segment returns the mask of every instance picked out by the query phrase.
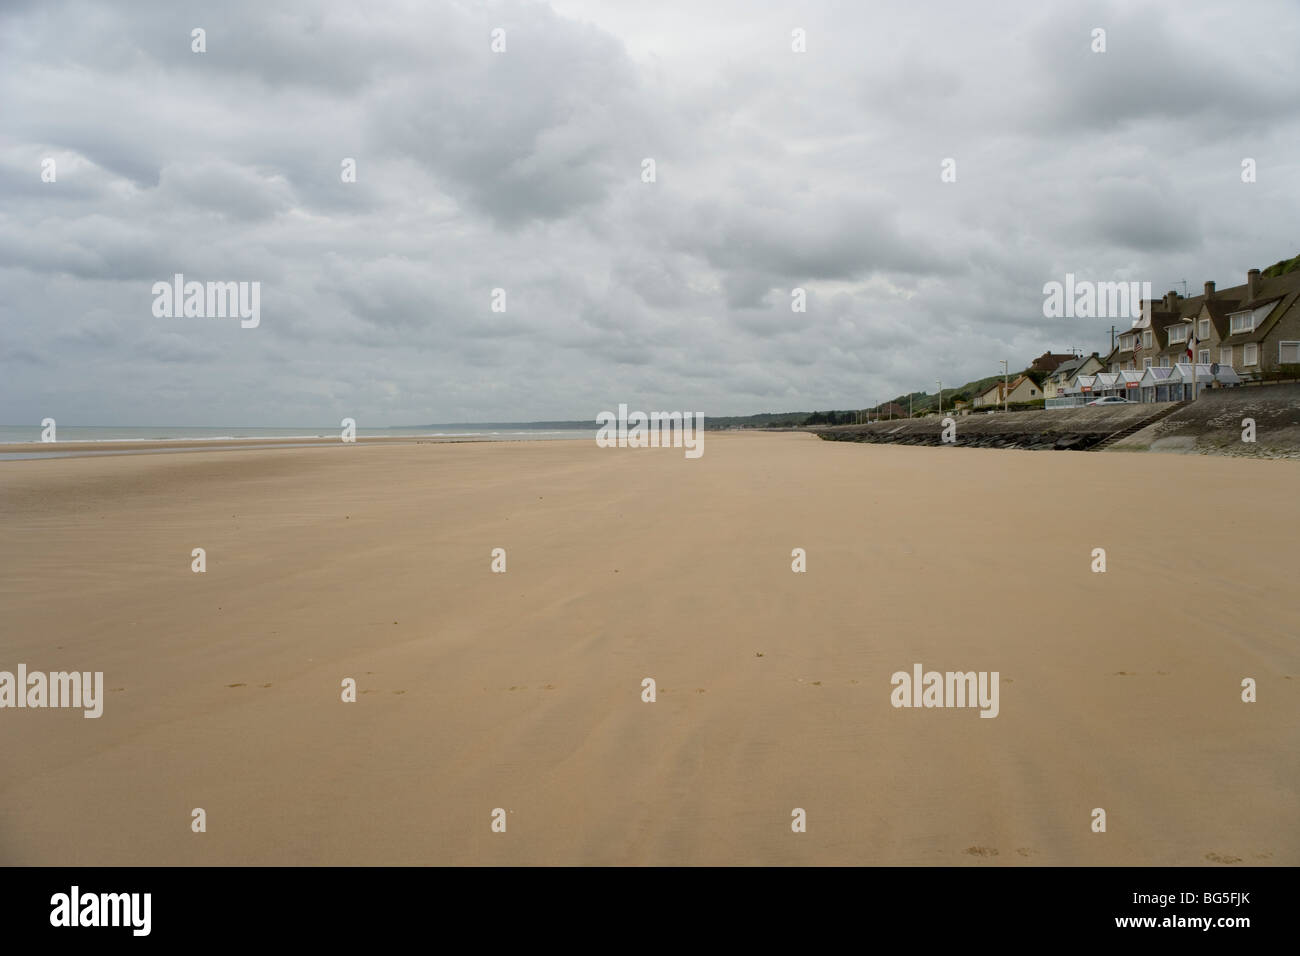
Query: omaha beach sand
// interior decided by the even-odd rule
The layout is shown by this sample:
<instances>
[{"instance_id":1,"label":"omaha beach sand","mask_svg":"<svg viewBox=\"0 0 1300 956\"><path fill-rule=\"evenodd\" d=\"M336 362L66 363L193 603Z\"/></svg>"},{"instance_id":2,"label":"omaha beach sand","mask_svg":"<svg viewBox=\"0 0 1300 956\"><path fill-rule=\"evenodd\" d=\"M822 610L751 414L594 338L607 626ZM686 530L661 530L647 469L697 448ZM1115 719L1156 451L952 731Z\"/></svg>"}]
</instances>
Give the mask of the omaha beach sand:
<instances>
[{"instance_id":1,"label":"omaha beach sand","mask_svg":"<svg viewBox=\"0 0 1300 956\"><path fill-rule=\"evenodd\" d=\"M825 442L806 434L708 435L702 459L685 460L680 449L598 449L593 442L357 445L6 462L0 466L0 669L103 671L105 700L98 720L73 709L0 709L0 864L1169 864L1300 864L1300 597L1297 590L1300 464L1284 461L922 448ZM891 707L891 675L920 663L928 670L1000 672L1000 711ZM491 549L506 549L507 573L491 572ZM806 549L807 573L792 573L792 548ZM1106 548L1107 572L1092 573L1092 549ZM341 701L341 680L357 680L357 702ZM1258 702L1240 700L1245 677L1257 680ZM807 833L791 832L793 808L806 810ZM206 549L207 572L190 571L195 547ZM206 811L206 833L191 832L192 809ZM641 701L644 677L658 682L655 703ZM1106 833L1091 831L1093 808L1106 810ZM505 809L506 833L491 832L493 809Z\"/></svg>"}]
</instances>

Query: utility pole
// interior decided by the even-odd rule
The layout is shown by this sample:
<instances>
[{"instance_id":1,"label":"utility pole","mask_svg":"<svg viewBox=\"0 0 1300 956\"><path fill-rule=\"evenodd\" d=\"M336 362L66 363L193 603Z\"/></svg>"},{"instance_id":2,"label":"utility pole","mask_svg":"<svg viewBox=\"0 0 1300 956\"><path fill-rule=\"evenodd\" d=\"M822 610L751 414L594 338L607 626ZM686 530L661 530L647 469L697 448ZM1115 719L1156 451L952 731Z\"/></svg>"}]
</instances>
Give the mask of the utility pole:
<instances>
[{"instance_id":1,"label":"utility pole","mask_svg":"<svg viewBox=\"0 0 1300 956\"><path fill-rule=\"evenodd\" d=\"M941 381L937 381L938 391L938 413L942 416L942 385Z\"/></svg>"},{"instance_id":2,"label":"utility pole","mask_svg":"<svg viewBox=\"0 0 1300 956\"><path fill-rule=\"evenodd\" d=\"M1111 336L1111 350L1113 351L1115 347L1115 335L1117 330L1115 326L1112 326L1110 330Z\"/></svg>"},{"instance_id":3,"label":"utility pole","mask_svg":"<svg viewBox=\"0 0 1300 956\"><path fill-rule=\"evenodd\" d=\"M1009 398L1008 391L1008 360L1001 360L1000 364L1002 364L1004 368L1004 387L1003 391L1004 399L1004 413L1008 411L1008 402Z\"/></svg>"}]
</instances>

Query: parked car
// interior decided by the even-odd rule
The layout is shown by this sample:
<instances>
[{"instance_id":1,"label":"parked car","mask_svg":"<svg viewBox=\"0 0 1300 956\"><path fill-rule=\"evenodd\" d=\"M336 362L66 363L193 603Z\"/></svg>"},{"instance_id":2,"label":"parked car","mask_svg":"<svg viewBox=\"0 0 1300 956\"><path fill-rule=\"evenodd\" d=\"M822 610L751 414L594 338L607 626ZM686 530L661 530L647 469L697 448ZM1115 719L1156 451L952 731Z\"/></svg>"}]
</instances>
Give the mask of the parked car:
<instances>
[{"instance_id":1,"label":"parked car","mask_svg":"<svg viewBox=\"0 0 1300 956\"><path fill-rule=\"evenodd\" d=\"M1105 396L1086 403L1090 406L1126 404L1136 404L1135 402L1119 396Z\"/></svg>"}]
</instances>

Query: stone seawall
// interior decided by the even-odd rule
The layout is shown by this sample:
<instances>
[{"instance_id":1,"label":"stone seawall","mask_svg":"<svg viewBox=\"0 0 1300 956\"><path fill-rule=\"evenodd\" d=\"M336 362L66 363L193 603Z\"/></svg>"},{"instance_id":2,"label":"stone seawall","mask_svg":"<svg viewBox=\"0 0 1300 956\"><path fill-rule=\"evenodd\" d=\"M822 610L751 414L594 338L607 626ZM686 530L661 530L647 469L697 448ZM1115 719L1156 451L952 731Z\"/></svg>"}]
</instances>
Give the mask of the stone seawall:
<instances>
[{"instance_id":1,"label":"stone seawall","mask_svg":"<svg viewBox=\"0 0 1300 956\"><path fill-rule=\"evenodd\" d=\"M1106 450L1182 452L1260 457L1300 457L1300 384L1206 390L1194 403L1165 403L1102 406L1047 410L954 416L956 446L1056 450ZM932 415L922 418L809 429L825 440L938 446L944 444L942 417ZM1256 443L1242 441L1244 417L1255 420Z\"/></svg>"},{"instance_id":2,"label":"stone seawall","mask_svg":"<svg viewBox=\"0 0 1300 956\"><path fill-rule=\"evenodd\" d=\"M1168 417L1116 442L1106 450L1229 455L1266 458L1300 458L1300 383L1210 390ZM1247 420L1253 424L1254 443L1242 439L1252 435Z\"/></svg>"},{"instance_id":3,"label":"stone seawall","mask_svg":"<svg viewBox=\"0 0 1300 956\"><path fill-rule=\"evenodd\" d=\"M1100 443L1172 407L1169 403L1151 405L1119 405L1035 411L982 413L954 416L956 446L1022 448L1035 450L1058 449L1084 450ZM878 443L942 445L943 417L931 416L900 421L827 427L815 430L822 439Z\"/></svg>"}]
</instances>

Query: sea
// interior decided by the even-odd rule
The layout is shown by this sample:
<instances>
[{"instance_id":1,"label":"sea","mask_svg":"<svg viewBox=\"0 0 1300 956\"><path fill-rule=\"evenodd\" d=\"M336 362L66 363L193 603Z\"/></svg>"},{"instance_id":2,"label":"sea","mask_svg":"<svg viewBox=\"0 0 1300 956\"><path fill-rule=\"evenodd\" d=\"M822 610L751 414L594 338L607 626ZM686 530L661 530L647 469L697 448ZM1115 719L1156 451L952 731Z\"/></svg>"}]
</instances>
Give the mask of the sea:
<instances>
[{"instance_id":1,"label":"sea","mask_svg":"<svg viewBox=\"0 0 1300 956\"><path fill-rule=\"evenodd\" d=\"M177 451L192 450L194 441L211 442L213 448L236 449L250 441L276 439L284 443L277 447L293 447L294 439L341 438L340 427L288 427L82 426L57 424L55 444L42 442L40 425L0 426L0 445L30 444L30 449L0 452L0 461L58 457L155 452L159 450L132 448L132 443L176 441ZM590 429L522 423L454 424L408 427L356 428L356 437L404 437L448 441L526 441L594 439L597 429L594 422ZM102 444L102 450L82 451L60 451L57 445L70 442Z\"/></svg>"}]
</instances>

